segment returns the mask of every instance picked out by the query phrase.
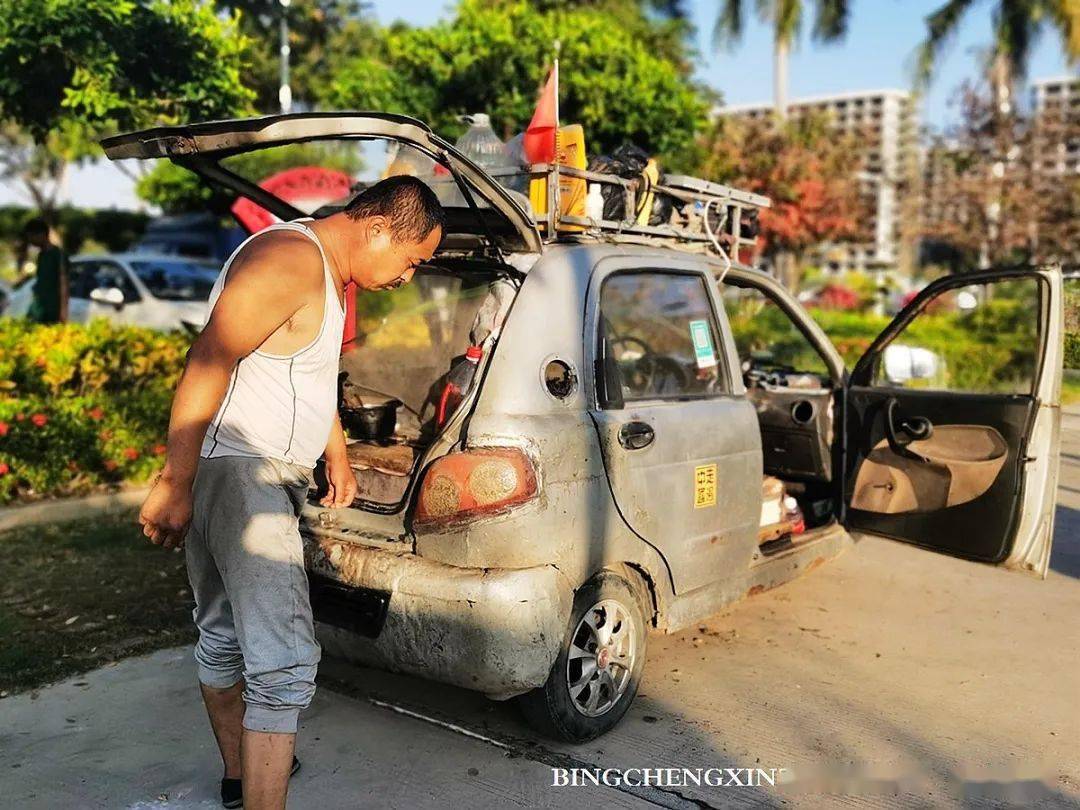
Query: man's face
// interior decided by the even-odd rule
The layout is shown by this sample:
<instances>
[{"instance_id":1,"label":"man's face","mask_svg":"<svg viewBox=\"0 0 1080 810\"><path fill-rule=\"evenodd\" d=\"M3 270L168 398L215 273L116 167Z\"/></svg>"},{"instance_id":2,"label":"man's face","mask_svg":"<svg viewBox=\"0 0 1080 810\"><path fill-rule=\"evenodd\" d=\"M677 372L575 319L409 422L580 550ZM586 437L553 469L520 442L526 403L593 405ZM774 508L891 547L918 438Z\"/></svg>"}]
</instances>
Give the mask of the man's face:
<instances>
[{"instance_id":1,"label":"man's face","mask_svg":"<svg viewBox=\"0 0 1080 810\"><path fill-rule=\"evenodd\" d=\"M441 229L435 228L421 241L417 242L407 237L403 239L394 237L382 222L372 223L363 264L365 279L360 285L366 289L377 290L395 289L409 282L418 266L430 260L442 237Z\"/></svg>"}]
</instances>

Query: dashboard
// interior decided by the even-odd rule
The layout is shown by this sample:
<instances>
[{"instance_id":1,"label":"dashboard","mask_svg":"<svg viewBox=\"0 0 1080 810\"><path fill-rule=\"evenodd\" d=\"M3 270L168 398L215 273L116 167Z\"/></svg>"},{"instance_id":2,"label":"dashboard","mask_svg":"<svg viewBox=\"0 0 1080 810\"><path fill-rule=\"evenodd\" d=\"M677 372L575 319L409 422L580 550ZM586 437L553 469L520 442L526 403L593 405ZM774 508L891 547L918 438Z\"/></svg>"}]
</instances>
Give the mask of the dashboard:
<instances>
[{"instance_id":1,"label":"dashboard","mask_svg":"<svg viewBox=\"0 0 1080 810\"><path fill-rule=\"evenodd\" d=\"M761 431L764 467L765 473L790 480L827 482L832 480L831 448L833 437L833 392L828 381L817 375L788 368L752 366L743 370L748 397L753 403L757 412Z\"/></svg>"}]
</instances>

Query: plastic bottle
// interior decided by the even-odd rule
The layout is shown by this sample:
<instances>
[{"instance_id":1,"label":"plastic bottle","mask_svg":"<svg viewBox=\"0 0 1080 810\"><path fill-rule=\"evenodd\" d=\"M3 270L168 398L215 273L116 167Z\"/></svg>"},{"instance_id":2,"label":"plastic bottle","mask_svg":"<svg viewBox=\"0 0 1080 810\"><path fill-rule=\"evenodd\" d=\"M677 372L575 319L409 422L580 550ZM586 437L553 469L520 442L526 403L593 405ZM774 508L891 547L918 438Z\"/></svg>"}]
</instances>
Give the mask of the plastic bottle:
<instances>
[{"instance_id":1,"label":"plastic bottle","mask_svg":"<svg viewBox=\"0 0 1080 810\"><path fill-rule=\"evenodd\" d=\"M446 423L456 410L471 388L483 351L480 346L473 345L468 348L464 359L453 366L449 373L441 395L436 413L436 425L440 427Z\"/></svg>"},{"instance_id":2,"label":"plastic bottle","mask_svg":"<svg viewBox=\"0 0 1080 810\"><path fill-rule=\"evenodd\" d=\"M471 114L461 118L470 124L469 129L455 142L455 147L485 170L509 168L514 164L504 145L491 127L489 115L483 113Z\"/></svg>"},{"instance_id":3,"label":"plastic bottle","mask_svg":"<svg viewBox=\"0 0 1080 810\"><path fill-rule=\"evenodd\" d=\"M604 207L604 200L602 192L602 187L600 183L589 184L585 208L585 216L597 223L603 219Z\"/></svg>"},{"instance_id":4,"label":"plastic bottle","mask_svg":"<svg viewBox=\"0 0 1080 810\"><path fill-rule=\"evenodd\" d=\"M388 151L389 164L381 177L385 177L400 175L406 175L423 177L433 174L437 164L432 159L415 149L395 142Z\"/></svg>"}]
</instances>

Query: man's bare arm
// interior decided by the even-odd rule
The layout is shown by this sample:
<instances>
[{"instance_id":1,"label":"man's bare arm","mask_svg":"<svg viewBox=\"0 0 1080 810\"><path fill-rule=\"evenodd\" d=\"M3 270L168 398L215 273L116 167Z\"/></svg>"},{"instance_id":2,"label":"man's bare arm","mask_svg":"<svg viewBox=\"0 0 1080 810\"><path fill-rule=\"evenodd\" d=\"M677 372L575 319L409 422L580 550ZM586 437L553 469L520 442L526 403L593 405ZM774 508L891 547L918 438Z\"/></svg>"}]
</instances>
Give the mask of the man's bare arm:
<instances>
[{"instance_id":1,"label":"man's bare arm","mask_svg":"<svg viewBox=\"0 0 1080 810\"><path fill-rule=\"evenodd\" d=\"M335 412L334 420L327 446L324 453L328 490L321 502L326 507L340 508L351 505L357 493L357 485L355 475L348 460L346 439L338 416Z\"/></svg>"},{"instance_id":2,"label":"man's bare arm","mask_svg":"<svg viewBox=\"0 0 1080 810\"><path fill-rule=\"evenodd\" d=\"M223 399L235 364L261 344L302 307L306 285L322 285L321 260L315 247L306 239L300 244L292 234L285 238L264 238L253 243L235 259L209 321L188 352L186 364L175 394L171 411L164 470L139 515L145 535L169 548L180 543L190 518L191 487L196 471L203 437Z\"/></svg>"}]
</instances>

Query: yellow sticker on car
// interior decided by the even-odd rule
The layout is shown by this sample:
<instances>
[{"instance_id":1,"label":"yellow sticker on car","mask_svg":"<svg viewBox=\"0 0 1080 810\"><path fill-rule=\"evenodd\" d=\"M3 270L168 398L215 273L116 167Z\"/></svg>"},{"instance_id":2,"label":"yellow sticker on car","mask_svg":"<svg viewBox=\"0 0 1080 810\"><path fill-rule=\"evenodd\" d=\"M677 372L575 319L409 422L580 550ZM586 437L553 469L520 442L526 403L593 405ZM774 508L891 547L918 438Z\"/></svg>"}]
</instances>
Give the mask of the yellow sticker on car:
<instances>
[{"instance_id":1,"label":"yellow sticker on car","mask_svg":"<svg viewBox=\"0 0 1080 810\"><path fill-rule=\"evenodd\" d=\"M694 475L694 508L702 508L716 505L717 464L711 464L696 467Z\"/></svg>"}]
</instances>

